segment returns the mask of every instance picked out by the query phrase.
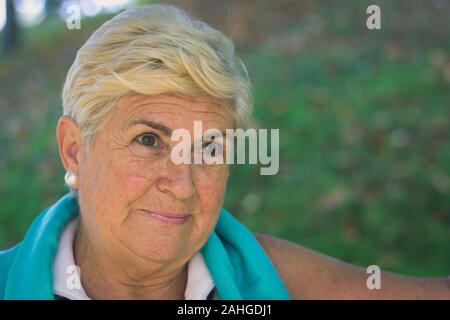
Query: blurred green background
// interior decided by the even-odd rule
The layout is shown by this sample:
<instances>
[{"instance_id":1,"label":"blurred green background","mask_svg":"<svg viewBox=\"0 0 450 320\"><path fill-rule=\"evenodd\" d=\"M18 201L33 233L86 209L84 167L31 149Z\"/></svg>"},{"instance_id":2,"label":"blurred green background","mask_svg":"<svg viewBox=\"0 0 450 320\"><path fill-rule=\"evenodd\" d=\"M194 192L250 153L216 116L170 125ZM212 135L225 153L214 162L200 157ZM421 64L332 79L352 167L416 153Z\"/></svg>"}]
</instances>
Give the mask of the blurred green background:
<instances>
[{"instance_id":1,"label":"blurred green background","mask_svg":"<svg viewBox=\"0 0 450 320\"><path fill-rule=\"evenodd\" d=\"M361 266L377 264L383 269L412 275L441 276L450 274L450 4L447 0L433 1L198 1L164 1L176 5L221 30L235 42L237 53L246 63L254 89L257 124L264 128L280 128L280 172L274 176L260 176L258 166L235 166L232 171L225 206L253 231L272 234ZM56 122L62 111L60 95L65 76L79 48L93 31L114 13L101 13L81 20L81 30L68 30L56 11L60 1L47 1L49 13L33 26L19 27L16 47L7 54L3 40L0 64L0 248L4 249L19 241L35 216L64 193L63 178L64 172L59 160L55 135ZM366 7L375 3L381 7L381 30L367 30L366 25ZM0 36L5 39L5 27ZM133 1L137 4L151 1Z\"/></svg>"}]
</instances>

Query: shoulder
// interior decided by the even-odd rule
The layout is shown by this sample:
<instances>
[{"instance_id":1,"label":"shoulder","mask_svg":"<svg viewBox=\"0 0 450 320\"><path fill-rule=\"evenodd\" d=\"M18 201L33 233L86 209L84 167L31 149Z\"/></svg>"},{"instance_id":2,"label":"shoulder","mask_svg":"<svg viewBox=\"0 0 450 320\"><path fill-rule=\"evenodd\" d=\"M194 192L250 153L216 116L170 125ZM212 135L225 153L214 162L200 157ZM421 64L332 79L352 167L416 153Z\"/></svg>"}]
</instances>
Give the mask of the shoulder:
<instances>
[{"instance_id":1,"label":"shoulder","mask_svg":"<svg viewBox=\"0 0 450 320\"><path fill-rule=\"evenodd\" d=\"M293 299L450 299L450 284L448 279L442 278L420 278L401 275L382 271L380 275L381 279L381 289L369 289L367 283L371 274L367 273L366 268L358 267L312 250L292 242L268 235L260 234L255 234L257 239L270 258L287 288Z\"/></svg>"},{"instance_id":2,"label":"shoulder","mask_svg":"<svg viewBox=\"0 0 450 320\"><path fill-rule=\"evenodd\" d=\"M14 260L15 257L19 249L20 245L20 243L8 249L0 251L0 276L8 272L9 269Z\"/></svg>"},{"instance_id":3,"label":"shoulder","mask_svg":"<svg viewBox=\"0 0 450 320\"><path fill-rule=\"evenodd\" d=\"M257 239L270 258L275 267L280 275L293 299L320 299L330 297L336 292L335 288L340 286L344 283L356 272L361 272L357 268L325 255L319 253L298 244L272 236L263 234L255 234Z\"/></svg>"},{"instance_id":4,"label":"shoulder","mask_svg":"<svg viewBox=\"0 0 450 320\"><path fill-rule=\"evenodd\" d=\"M20 243L11 248L3 251L0 251L0 301L2 298L4 293L4 289L6 285L7 278L9 270L13 262L19 248Z\"/></svg>"}]
</instances>

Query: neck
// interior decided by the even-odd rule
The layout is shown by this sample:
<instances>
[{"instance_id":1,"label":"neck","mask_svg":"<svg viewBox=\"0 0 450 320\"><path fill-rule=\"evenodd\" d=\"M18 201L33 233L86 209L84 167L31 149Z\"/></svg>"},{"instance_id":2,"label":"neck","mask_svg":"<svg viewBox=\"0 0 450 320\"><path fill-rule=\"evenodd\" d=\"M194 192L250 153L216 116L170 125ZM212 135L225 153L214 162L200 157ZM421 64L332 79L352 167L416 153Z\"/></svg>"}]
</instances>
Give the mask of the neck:
<instances>
[{"instance_id":1,"label":"neck","mask_svg":"<svg viewBox=\"0 0 450 320\"><path fill-rule=\"evenodd\" d=\"M132 300L144 299L149 300L154 299L183 300L187 278L187 262L176 265L169 265L148 261L144 261L139 257L128 258L113 256L109 251L103 249L88 238L84 229L80 223L74 243L74 258L81 271L81 281L83 288L88 296L92 299L100 299L104 300L113 299L134 299Z\"/></svg>"}]
</instances>

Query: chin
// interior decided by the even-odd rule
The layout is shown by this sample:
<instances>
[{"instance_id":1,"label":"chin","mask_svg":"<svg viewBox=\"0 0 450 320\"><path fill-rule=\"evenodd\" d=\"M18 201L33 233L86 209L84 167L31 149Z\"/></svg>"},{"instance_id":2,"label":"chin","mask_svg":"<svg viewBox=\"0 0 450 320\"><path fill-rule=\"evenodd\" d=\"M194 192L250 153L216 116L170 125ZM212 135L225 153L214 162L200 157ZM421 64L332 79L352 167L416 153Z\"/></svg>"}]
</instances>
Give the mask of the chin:
<instances>
[{"instance_id":1,"label":"chin","mask_svg":"<svg viewBox=\"0 0 450 320\"><path fill-rule=\"evenodd\" d=\"M163 262L181 258L192 250L192 237L194 229L194 220L191 219L189 222L179 225L173 225L162 223L155 219L143 217L144 216L136 214L130 216L122 226L121 235L120 237L134 253L145 259Z\"/></svg>"},{"instance_id":2,"label":"chin","mask_svg":"<svg viewBox=\"0 0 450 320\"><path fill-rule=\"evenodd\" d=\"M145 233L147 234L132 234L128 239L129 248L136 254L145 259L164 262L178 259L184 255L189 251L188 239L179 235L174 235L164 234L162 235Z\"/></svg>"}]
</instances>

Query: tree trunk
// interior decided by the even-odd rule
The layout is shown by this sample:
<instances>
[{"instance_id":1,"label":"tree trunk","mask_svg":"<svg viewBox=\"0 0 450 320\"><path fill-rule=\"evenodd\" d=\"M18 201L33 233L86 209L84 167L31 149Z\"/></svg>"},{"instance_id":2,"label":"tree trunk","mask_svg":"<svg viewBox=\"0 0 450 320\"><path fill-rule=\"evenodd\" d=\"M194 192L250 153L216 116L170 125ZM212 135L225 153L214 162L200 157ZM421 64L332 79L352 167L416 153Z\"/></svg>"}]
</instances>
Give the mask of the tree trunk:
<instances>
[{"instance_id":1,"label":"tree trunk","mask_svg":"<svg viewBox=\"0 0 450 320\"><path fill-rule=\"evenodd\" d=\"M58 10L61 4L61 1L59 0L46 0L45 10L47 14L47 17L49 17L54 14L58 14Z\"/></svg>"},{"instance_id":2,"label":"tree trunk","mask_svg":"<svg viewBox=\"0 0 450 320\"><path fill-rule=\"evenodd\" d=\"M3 56L7 56L14 52L17 48L19 44L20 32L19 26L17 22L16 13L14 7L13 0L6 0L6 24L4 29L2 52Z\"/></svg>"}]
</instances>

